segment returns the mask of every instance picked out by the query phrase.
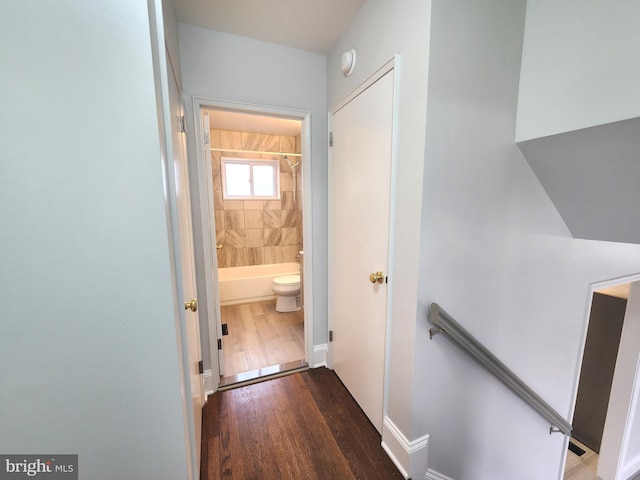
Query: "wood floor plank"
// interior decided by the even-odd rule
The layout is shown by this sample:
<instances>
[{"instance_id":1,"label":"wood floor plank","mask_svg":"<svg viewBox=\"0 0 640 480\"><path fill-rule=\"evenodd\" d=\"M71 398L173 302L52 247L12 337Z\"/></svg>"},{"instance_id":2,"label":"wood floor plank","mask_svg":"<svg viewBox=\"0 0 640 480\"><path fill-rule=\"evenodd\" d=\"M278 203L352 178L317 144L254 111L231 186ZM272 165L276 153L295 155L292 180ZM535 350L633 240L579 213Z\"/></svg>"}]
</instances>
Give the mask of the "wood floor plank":
<instances>
[{"instance_id":1,"label":"wood floor plank","mask_svg":"<svg viewBox=\"0 0 640 480\"><path fill-rule=\"evenodd\" d=\"M305 451L307 459L310 460L307 475L311 472L316 472L314 478L322 479L327 478L354 478L330 430L324 421L323 417L300 375L296 375L289 381L285 378L283 384L287 397L291 399L289 405L294 414L289 421L296 426L294 439L299 451Z\"/></svg>"},{"instance_id":2,"label":"wood floor plank","mask_svg":"<svg viewBox=\"0 0 640 480\"><path fill-rule=\"evenodd\" d=\"M386 480L395 478L402 479L403 477L381 447L381 439L380 435L334 372L327 369L315 369L301 374L331 431L356 478L361 479L375 479Z\"/></svg>"},{"instance_id":3,"label":"wood floor plank","mask_svg":"<svg viewBox=\"0 0 640 480\"><path fill-rule=\"evenodd\" d=\"M277 445L279 458L285 458L291 454L290 452L296 452L295 461L283 462L286 473L289 478L316 478L309 474L317 469L316 459L313 454L316 447L309 430L304 427L308 424L303 417L298 400L287 388L289 381L279 381L279 391L281 398L272 418L272 428L270 432L273 444Z\"/></svg>"},{"instance_id":4,"label":"wood floor plank","mask_svg":"<svg viewBox=\"0 0 640 480\"><path fill-rule=\"evenodd\" d=\"M316 369L248 386L217 393L209 398L204 410L203 443L208 445L208 458L202 464L202 478L207 480L220 478L231 480L307 479L311 480L344 479L393 479L402 477L380 446L380 438L372 424L368 421L351 396L339 390L344 388L333 372L323 369ZM211 449L220 449L217 453Z\"/></svg>"},{"instance_id":5,"label":"wood floor plank","mask_svg":"<svg viewBox=\"0 0 640 480\"><path fill-rule=\"evenodd\" d=\"M239 427L238 416L236 410L236 404L231 397L228 401L220 396L216 400L218 405L219 415L220 461L220 466L219 479L240 479L244 478L244 465L242 459L242 454L240 440L238 433ZM215 480L217 472L213 472L208 477Z\"/></svg>"}]
</instances>

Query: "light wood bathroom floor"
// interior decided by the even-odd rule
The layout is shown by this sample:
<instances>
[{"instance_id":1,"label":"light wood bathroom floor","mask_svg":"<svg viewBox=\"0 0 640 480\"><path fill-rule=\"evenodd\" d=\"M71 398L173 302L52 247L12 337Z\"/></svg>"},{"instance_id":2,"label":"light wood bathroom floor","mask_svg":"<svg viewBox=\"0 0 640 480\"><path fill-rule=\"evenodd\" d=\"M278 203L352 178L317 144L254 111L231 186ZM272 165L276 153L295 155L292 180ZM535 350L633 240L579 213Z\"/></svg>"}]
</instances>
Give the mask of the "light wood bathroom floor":
<instances>
[{"instance_id":1,"label":"light wood bathroom floor","mask_svg":"<svg viewBox=\"0 0 640 480\"><path fill-rule=\"evenodd\" d=\"M303 311L283 313L275 311L275 300L269 301L221 307L222 323L227 323L229 335L223 337L224 357L225 364L223 375L229 376L270 366L304 359L304 330Z\"/></svg>"}]
</instances>

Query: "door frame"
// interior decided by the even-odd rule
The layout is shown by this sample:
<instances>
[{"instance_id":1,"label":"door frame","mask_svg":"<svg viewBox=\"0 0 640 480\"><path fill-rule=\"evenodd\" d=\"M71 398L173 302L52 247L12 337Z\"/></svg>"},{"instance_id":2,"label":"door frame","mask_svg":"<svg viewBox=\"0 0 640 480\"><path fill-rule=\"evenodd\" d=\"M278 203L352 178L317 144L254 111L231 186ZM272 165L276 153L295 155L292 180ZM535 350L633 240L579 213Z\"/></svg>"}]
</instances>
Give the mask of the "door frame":
<instances>
[{"instance_id":1,"label":"door frame","mask_svg":"<svg viewBox=\"0 0 640 480\"><path fill-rule=\"evenodd\" d=\"M189 362L189 346L184 305L185 295L182 277L182 264L189 259L181 258L180 243L180 223L178 217L177 196L172 156L174 151L172 133L172 117L177 114L184 114L184 105L180 100L181 112L172 111L170 99L170 76L174 74L171 63L171 53L167 47L165 39L166 26L162 0L148 0L148 10L150 25L152 57L156 100L163 182L167 220L169 254L172 277L172 293L174 308L178 357L177 359L181 389L181 398L187 473L186 479L193 480L199 478L200 464L201 434L198 439L194 408L191 377L191 366ZM185 160L188 171L188 158L185 142L181 142ZM181 95L180 84L175 77L179 98ZM197 292L197 281L194 274L193 285ZM205 401L201 395L200 413ZM191 271L195 274L195 261ZM199 335L197 341L201 343ZM201 374L198 381L202 381Z\"/></svg>"},{"instance_id":2,"label":"door frame","mask_svg":"<svg viewBox=\"0 0 640 480\"><path fill-rule=\"evenodd\" d=\"M195 139L197 185L191 185L198 189L200 204L200 218L202 234L201 238L195 239L195 243L201 243L204 259L203 265L196 264L197 273L205 279L206 299L206 308L210 318L207 327L211 348L212 371L214 368L214 358L217 369L217 375L205 373L205 379L211 378L210 384L206 386L208 395L218 390L220 373L216 352L213 350L217 344L218 339L222 339L222 322L220 311L219 290L218 285L216 243L210 232L215 232L215 213L212 207L214 195L212 182L207 180L212 178L210 153L205 145L205 135L202 124L202 110L223 110L240 113L277 117L301 121L302 159L307 164L302 170L302 204L304 251L303 266L305 273L303 297L305 360L309 363L313 363L314 355L313 322L313 279L314 275L313 262L313 237L312 228L313 224L312 207L313 189L311 174L311 165L313 161L311 154L311 115L309 111L193 96L192 102L193 120Z\"/></svg>"},{"instance_id":3,"label":"door frame","mask_svg":"<svg viewBox=\"0 0 640 480\"><path fill-rule=\"evenodd\" d=\"M386 329L385 336L383 395L383 421L387 414L389 374L389 354L391 346L391 334L393 303L393 290L392 285L395 260L393 253L395 249L396 200L397 184L397 151L398 95L400 54L396 54L334 105L328 112L328 132L333 133L333 116L340 110L384 76L392 71L393 77L393 97L391 146L391 165L389 211L388 276L390 280L390 286L387 290L387 300L385 316ZM333 305L333 262L334 256L333 233L333 200L332 189L331 186L328 190L328 305ZM333 171L333 152L331 147L328 148L328 181L331 182ZM333 345L328 334L328 345L327 364L329 368L333 369ZM334 320L331 307L328 311L328 332L333 331Z\"/></svg>"},{"instance_id":4,"label":"door frame","mask_svg":"<svg viewBox=\"0 0 640 480\"><path fill-rule=\"evenodd\" d=\"M578 351L577 367L574 376L573 384L571 409L569 418L573 419L577 400L580 377L591 313L593 297L597 290L629 283L630 284L640 281L640 274L636 274L628 276L605 281L595 282L589 285L588 297L582 331L581 342ZM564 470L568 453L568 444L571 438L567 435L563 443L563 453L561 457L560 472L560 479L564 478ZM623 438L616 452L604 452L608 455L617 456L618 469L622 460L621 454L627 439ZM633 420L632 416L628 415L623 429L627 432L629 423ZM638 365L627 365L626 368L634 368L637 376L640 364ZM603 432L603 436L611 426L605 423L605 432ZM621 367L616 362L616 371ZM599 456L602 458L602 448ZM610 404L608 408L612 408ZM612 459L609 461L616 461Z\"/></svg>"}]
</instances>

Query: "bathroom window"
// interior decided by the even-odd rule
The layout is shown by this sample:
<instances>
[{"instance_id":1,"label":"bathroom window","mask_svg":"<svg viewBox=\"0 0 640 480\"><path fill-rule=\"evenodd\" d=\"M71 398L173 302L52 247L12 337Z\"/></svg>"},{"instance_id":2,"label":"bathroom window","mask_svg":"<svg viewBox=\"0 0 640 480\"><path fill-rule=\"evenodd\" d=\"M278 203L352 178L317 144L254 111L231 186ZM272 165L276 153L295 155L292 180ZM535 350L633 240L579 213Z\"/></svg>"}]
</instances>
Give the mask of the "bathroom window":
<instances>
[{"instance_id":1,"label":"bathroom window","mask_svg":"<svg viewBox=\"0 0 640 480\"><path fill-rule=\"evenodd\" d=\"M221 162L223 193L223 198L227 200L240 199L280 199L279 178L279 160L245 159L223 157Z\"/></svg>"}]
</instances>

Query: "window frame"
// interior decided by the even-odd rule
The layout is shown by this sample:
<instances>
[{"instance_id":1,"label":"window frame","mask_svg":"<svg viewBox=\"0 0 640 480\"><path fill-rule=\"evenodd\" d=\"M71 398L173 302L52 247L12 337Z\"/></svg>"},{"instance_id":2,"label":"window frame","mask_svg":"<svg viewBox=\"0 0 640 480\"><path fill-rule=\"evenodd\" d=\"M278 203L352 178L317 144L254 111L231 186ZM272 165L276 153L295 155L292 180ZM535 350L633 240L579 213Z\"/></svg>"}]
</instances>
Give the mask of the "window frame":
<instances>
[{"instance_id":1,"label":"window frame","mask_svg":"<svg viewBox=\"0 0 640 480\"><path fill-rule=\"evenodd\" d=\"M281 196L280 191L280 163L278 159L261 159L251 158L229 157L221 157L220 169L221 173L222 188L223 200L280 200ZM226 170L226 164L238 164L249 165L249 169L250 195L230 195L227 193ZM254 195L254 181L253 166L272 166L274 173L273 183L274 189L274 196Z\"/></svg>"}]
</instances>

